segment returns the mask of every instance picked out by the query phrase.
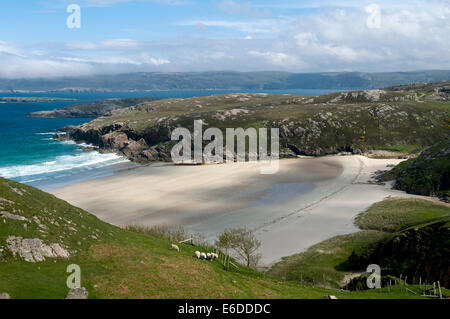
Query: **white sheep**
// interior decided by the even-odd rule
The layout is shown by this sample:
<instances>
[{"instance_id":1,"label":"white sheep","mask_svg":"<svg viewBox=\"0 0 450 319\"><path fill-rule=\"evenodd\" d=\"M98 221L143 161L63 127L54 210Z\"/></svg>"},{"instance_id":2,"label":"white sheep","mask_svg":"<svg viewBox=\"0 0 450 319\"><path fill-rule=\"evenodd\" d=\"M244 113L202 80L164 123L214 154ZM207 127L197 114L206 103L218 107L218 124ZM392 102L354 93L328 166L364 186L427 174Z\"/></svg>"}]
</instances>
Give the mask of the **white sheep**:
<instances>
[{"instance_id":1,"label":"white sheep","mask_svg":"<svg viewBox=\"0 0 450 319\"><path fill-rule=\"evenodd\" d=\"M206 254L202 252L201 255L201 259L207 259L207 255Z\"/></svg>"},{"instance_id":2,"label":"white sheep","mask_svg":"<svg viewBox=\"0 0 450 319\"><path fill-rule=\"evenodd\" d=\"M211 257L211 253L207 253L207 255L206 253L207 259L211 259L212 255Z\"/></svg>"},{"instance_id":3,"label":"white sheep","mask_svg":"<svg viewBox=\"0 0 450 319\"><path fill-rule=\"evenodd\" d=\"M195 251L195 255L199 260L201 256L201 253L198 251Z\"/></svg>"},{"instance_id":4,"label":"white sheep","mask_svg":"<svg viewBox=\"0 0 450 319\"><path fill-rule=\"evenodd\" d=\"M175 250L179 252L179 247L177 245L173 244L171 244L171 249Z\"/></svg>"},{"instance_id":5,"label":"white sheep","mask_svg":"<svg viewBox=\"0 0 450 319\"><path fill-rule=\"evenodd\" d=\"M215 253L211 253L212 260L213 259L218 259L219 255L218 257L218 254Z\"/></svg>"}]
</instances>

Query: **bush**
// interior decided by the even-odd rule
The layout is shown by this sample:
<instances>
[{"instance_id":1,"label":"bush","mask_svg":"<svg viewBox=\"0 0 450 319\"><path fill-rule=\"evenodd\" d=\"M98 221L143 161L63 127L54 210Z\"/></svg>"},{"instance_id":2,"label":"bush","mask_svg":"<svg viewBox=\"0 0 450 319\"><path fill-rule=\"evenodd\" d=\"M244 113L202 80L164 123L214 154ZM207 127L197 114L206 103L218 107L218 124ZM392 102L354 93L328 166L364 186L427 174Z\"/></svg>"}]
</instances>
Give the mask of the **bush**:
<instances>
[{"instance_id":1,"label":"bush","mask_svg":"<svg viewBox=\"0 0 450 319\"><path fill-rule=\"evenodd\" d=\"M261 255L257 253L257 251L261 245L261 241L257 240L253 233L249 230L245 228L237 228L235 229L226 229L223 233L219 235L216 242L216 246L222 249L224 249L227 254L231 250L246 263L247 267L251 267L256 269L258 265L261 258Z\"/></svg>"}]
</instances>

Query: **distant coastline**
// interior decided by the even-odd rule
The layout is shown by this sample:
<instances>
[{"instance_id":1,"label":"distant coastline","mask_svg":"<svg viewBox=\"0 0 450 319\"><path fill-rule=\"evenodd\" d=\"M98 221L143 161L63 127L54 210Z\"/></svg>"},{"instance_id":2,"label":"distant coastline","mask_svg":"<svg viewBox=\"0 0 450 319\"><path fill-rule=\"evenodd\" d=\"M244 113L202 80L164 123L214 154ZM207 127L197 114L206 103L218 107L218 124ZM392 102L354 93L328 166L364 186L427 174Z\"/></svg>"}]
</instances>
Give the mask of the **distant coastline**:
<instances>
[{"instance_id":1,"label":"distant coastline","mask_svg":"<svg viewBox=\"0 0 450 319\"><path fill-rule=\"evenodd\" d=\"M10 97L0 97L0 102L11 103L29 103L46 102L65 101L63 102L72 101L77 101L77 99L73 98L69 98L49 97L18 97L12 96Z\"/></svg>"},{"instance_id":2,"label":"distant coastline","mask_svg":"<svg viewBox=\"0 0 450 319\"><path fill-rule=\"evenodd\" d=\"M139 92L198 90L273 90L300 89L323 89L346 90L373 89L416 82L433 82L450 80L450 70L422 70L413 72L380 72L376 73L360 72L293 73L272 71L250 72L219 71L205 72L144 72L121 74L97 75L81 77L67 77L43 79L0 79L0 92L7 93L36 93L65 92L73 93L88 92Z\"/></svg>"}]
</instances>

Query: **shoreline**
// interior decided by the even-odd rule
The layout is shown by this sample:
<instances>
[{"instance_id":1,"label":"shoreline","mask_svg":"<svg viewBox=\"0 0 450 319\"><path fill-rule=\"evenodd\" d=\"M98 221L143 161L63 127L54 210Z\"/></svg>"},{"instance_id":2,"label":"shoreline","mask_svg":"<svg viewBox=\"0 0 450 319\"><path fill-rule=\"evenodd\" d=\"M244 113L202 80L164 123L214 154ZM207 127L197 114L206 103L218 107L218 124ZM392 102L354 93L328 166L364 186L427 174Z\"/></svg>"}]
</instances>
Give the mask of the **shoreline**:
<instances>
[{"instance_id":1,"label":"shoreline","mask_svg":"<svg viewBox=\"0 0 450 319\"><path fill-rule=\"evenodd\" d=\"M373 204L389 196L428 198L390 189L390 185L376 185L369 182L374 171L388 169L387 165L398 164L402 159L373 159L359 155L288 159L280 160L280 171L273 175L259 175L259 168L263 163L238 163L198 166L176 166L165 163L157 163L119 171L110 176L75 183L50 191L56 196L95 215L106 222L119 226L134 224L149 226L159 225L172 226L182 226L189 232L205 234L205 240L212 241L225 229L245 226L253 230L261 243L262 264L269 266L286 256L302 252L312 245L335 236L360 231L353 223L354 218Z\"/></svg>"}]
</instances>

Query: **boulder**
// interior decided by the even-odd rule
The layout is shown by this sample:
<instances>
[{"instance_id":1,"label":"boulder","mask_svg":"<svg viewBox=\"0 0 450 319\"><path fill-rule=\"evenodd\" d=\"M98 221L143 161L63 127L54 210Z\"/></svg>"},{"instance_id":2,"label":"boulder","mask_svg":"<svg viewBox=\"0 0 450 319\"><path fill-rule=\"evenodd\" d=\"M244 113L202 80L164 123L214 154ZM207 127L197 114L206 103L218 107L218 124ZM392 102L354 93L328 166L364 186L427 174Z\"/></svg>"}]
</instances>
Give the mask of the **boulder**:
<instances>
[{"instance_id":1,"label":"boulder","mask_svg":"<svg viewBox=\"0 0 450 319\"><path fill-rule=\"evenodd\" d=\"M74 288L70 289L65 299L88 299L88 291L83 287L79 288Z\"/></svg>"},{"instance_id":2,"label":"boulder","mask_svg":"<svg viewBox=\"0 0 450 319\"><path fill-rule=\"evenodd\" d=\"M11 298L9 294L5 292L6 293L0 293L0 300L8 299L12 299Z\"/></svg>"}]
</instances>

